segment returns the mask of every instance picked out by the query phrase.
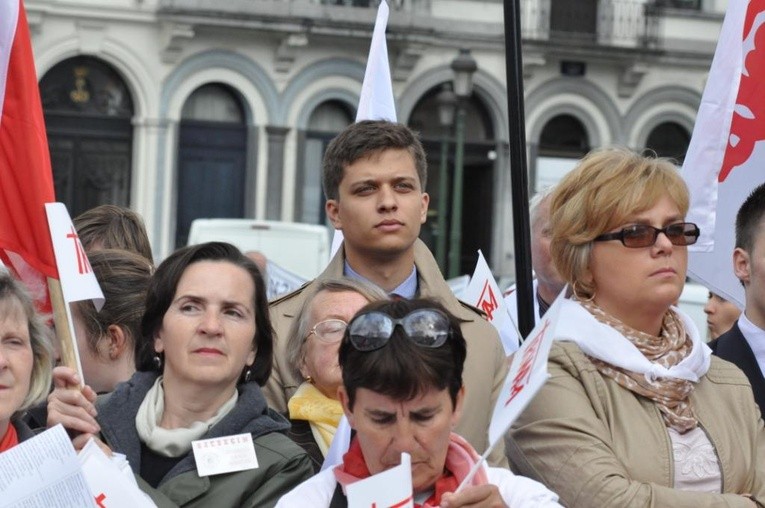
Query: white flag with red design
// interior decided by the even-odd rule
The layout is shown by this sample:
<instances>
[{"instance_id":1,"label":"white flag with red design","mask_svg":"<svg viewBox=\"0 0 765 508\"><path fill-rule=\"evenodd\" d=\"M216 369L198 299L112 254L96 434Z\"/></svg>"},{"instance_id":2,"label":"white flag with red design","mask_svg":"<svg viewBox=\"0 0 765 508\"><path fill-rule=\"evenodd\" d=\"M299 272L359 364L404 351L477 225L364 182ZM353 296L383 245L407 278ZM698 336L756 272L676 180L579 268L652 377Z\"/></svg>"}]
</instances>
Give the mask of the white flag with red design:
<instances>
[{"instance_id":1,"label":"white flag with red design","mask_svg":"<svg viewBox=\"0 0 765 508\"><path fill-rule=\"evenodd\" d=\"M59 274L60 281L64 298L67 303L85 300L92 300L97 310L101 309L105 299L67 210L63 203L47 203L45 206Z\"/></svg>"},{"instance_id":2,"label":"white flag with red design","mask_svg":"<svg viewBox=\"0 0 765 508\"><path fill-rule=\"evenodd\" d=\"M401 461L399 465L364 479L348 484L346 490L349 508L414 508L411 462L411 456L407 453L401 453Z\"/></svg>"},{"instance_id":3,"label":"white flag with red design","mask_svg":"<svg viewBox=\"0 0 765 508\"><path fill-rule=\"evenodd\" d=\"M464 301L484 311L488 319L498 331L506 354L510 355L519 348L518 340L519 334L516 330L501 292L491 271L480 249L477 262L472 278L462 296Z\"/></svg>"},{"instance_id":4,"label":"white flag with red design","mask_svg":"<svg viewBox=\"0 0 765 508\"><path fill-rule=\"evenodd\" d=\"M385 120L396 122L397 118L392 86L385 33L389 15L389 8L386 1L382 0L379 5L369 53L356 117L355 121L370 120ZM330 255L330 259L335 255L343 241L342 230L335 230Z\"/></svg>"},{"instance_id":5,"label":"white flag with red design","mask_svg":"<svg viewBox=\"0 0 765 508\"><path fill-rule=\"evenodd\" d=\"M742 203L754 188L765 181L765 28L765 0L738 0L729 3L682 172L691 194L691 206L686 220L699 224L701 235L696 245L689 247L689 276L705 285L713 291L744 306L744 290L733 272L732 255L735 244L735 217Z\"/></svg>"},{"instance_id":6,"label":"white flag with red design","mask_svg":"<svg viewBox=\"0 0 765 508\"><path fill-rule=\"evenodd\" d=\"M561 307L561 302L566 298L564 289L528 336L521 346L512 357L512 361L506 378L501 391L497 399L488 431L489 449L493 448L499 440L503 438L510 426L525 408L549 377L547 369L547 364L550 351L554 339Z\"/></svg>"}]
</instances>

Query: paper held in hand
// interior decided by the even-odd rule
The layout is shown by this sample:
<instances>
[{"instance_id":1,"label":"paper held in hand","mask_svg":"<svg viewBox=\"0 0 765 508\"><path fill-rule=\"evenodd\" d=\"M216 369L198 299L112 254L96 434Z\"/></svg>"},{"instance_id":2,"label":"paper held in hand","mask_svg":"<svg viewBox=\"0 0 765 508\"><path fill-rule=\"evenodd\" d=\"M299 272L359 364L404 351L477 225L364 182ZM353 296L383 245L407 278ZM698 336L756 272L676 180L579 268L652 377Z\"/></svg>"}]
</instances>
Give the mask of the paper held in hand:
<instances>
[{"instance_id":1,"label":"paper held in hand","mask_svg":"<svg viewBox=\"0 0 765 508\"><path fill-rule=\"evenodd\" d=\"M354 483L347 486L346 491L349 508L368 508L372 507L409 508L413 508L413 492L411 466L411 458L409 454L402 452L400 465Z\"/></svg>"}]
</instances>

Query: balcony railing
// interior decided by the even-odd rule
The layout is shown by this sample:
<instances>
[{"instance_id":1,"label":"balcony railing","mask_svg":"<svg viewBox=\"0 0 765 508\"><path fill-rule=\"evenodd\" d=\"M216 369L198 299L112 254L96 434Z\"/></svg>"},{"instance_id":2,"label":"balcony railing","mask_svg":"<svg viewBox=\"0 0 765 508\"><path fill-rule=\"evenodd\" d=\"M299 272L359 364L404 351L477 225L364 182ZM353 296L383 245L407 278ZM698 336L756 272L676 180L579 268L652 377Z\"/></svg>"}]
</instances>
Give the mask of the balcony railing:
<instances>
[{"instance_id":1,"label":"balcony railing","mask_svg":"<svg viewBox=\"0 0 765 508\"><path fill-rule=\"evenodd\" d=\"M652 46L656 41L656 10L646 9L647 5L654 3L638 0L522 0L521 9L522 34L524 38L534 40L547 40L555 42L632 47Z\"/></svg>"}]
</instances>

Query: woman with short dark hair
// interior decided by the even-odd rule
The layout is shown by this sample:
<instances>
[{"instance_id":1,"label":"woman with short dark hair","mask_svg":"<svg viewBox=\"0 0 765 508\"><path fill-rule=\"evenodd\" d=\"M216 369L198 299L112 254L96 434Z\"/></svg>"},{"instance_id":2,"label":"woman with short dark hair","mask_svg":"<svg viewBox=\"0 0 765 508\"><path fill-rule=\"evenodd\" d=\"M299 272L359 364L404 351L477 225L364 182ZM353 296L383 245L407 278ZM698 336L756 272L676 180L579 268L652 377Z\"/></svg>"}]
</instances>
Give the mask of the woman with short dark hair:
<instances>
[{"instance_id":1,"label":"woman with short dark hair","mask_svg":"<svg viewBox=\"0 0 765 508\"><path fill-rule=\"evenodd\" d=\"M282 434L290 426L284 418L268 408L259 388L269 376L272 360L272 336L264 283L258 268L235 247L227 243L213 242L183 248L170 255L157 269L149 285L141 337L136 360L138 370L128 382L118 385L114 392L93 402L92 391L64 389L79 382L71 369L59 368L56 373L56 388L49 399L49 421L87 434L75 439L76 444L98 432L110 448L126 455L135 474L141 478L141 485L157 503L188 507L215 506L272 507L281 495L312 474L311 464L304 451ZM210 476L200 476L198 462L192 450L192 441L234 436L251 433L258 467Z\"/></svg>"},{"instance_id":2,"label":"woman with short dark hair","mask_svg":"<svg viewBox=\"0 0 765 508\"><path fill-rule=\"evenodd\" d=\"M326 470L301 485L281 499L279 507L317 507L340 506L346 502L344 490L347 485L398 465L403 452L411 455L413 495L418 506L467 506L558 507L556 496L539 483L514 475L507 469L482 466L467 487L459 494L453 494L479 456L463 438L452 432L462 413L464 394L462 375L466 352L466 345L457 319L436 301L424 299L375 302L361 309L347 326L339 353L343 382L338 394L345 414L356 433L341 465Z\"/></svg>"}]
</instances>

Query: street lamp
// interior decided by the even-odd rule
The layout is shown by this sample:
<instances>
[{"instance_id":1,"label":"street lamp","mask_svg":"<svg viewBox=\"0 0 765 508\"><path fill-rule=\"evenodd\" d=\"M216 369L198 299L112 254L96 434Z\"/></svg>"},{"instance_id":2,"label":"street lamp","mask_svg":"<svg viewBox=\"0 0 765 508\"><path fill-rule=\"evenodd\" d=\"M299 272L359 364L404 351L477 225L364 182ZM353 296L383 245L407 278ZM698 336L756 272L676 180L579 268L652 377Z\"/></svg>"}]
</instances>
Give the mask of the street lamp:
<instances>
[{"instance_id":1,"label":"street lamp","mask_svg":"<svg viewBox=\"0 0 765 508\"><path fill-rule=\"evenodd\" d=\"M451 229L450 238L449 265L449 278L460 276L462 218L463 177L464 173L463 161L464 157L465 103L472 94L473 84L473 76L477 68L477 63L470 53L469 49L460 49L458 56L451 62L451 67L454 73L454 92L457 97L457 105L455 131L455 166L453 180Z\"/></svg>"},{"instance_id":2,"label":"street lamp","mask_svg":"<svg viewBox=\"0 0 765 508\"><path fill-rule=\"evenodd\" d=\"M438 204L437 211L438 215L436 245L436 260L442 272L447 273L447 248L448 180L448 137L454 122L457 99L456 94L452 91L450 83L445 83L436 97L439 121L443 131L441 141L441 151L438 186Z\"/></svg>"}]
</instances>

